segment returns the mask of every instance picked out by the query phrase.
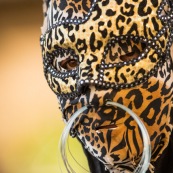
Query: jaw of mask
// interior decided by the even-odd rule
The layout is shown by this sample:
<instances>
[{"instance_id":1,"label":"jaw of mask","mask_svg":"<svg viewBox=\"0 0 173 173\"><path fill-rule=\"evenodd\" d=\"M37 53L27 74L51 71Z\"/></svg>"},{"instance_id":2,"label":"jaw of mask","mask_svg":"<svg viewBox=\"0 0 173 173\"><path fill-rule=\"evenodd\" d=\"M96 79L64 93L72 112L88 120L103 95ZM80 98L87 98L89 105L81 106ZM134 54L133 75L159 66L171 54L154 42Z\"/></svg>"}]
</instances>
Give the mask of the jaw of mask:
<instances>
[{"instance_id":1,"label":"jaw of mask","mask_svg":"<svg viewBox=\"0 0 173 173\"><path fill-rule=\"evenodd\" d=\"M173 67L170 49L173 40L172 25L173 10L169 0L161 0L145 1L141 0L137 2L124 0L120 1L101 1L93 0L86 3L73 4L73 2L62 3L62 1L51 1L46 12L45 22L43 28L43 34L41 38L42 51L45 76L50 87L57 96L62 110L64 119L68 121L73 113L85 105L91 105L92 108L82 114L76 121L73 126L75 133L92 155L97 158L111 170L126 170L132 173L138 164L141 158L143 150L143 143L140 130L138 126L131 116L126 112L113 106L105 106L107 100L119 103L132 110L143 122L149 134L151 143L151 165L153 165L167 146L169 142L169 137L172 131L171 114L171 102L173 98Z\"/></svg>"}]
</instances>

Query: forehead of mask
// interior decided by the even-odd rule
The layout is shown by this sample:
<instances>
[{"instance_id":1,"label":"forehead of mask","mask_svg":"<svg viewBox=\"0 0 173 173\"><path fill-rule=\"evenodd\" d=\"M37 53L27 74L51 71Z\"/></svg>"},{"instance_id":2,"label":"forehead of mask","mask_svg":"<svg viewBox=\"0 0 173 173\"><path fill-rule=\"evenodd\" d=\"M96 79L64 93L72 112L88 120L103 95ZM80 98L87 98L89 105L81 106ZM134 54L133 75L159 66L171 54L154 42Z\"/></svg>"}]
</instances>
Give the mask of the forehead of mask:
<instances>
[{"instance_id":1,"label":"forehead of mask","mask_svg":"<svg viewBox=\"0 0 173 173\"><path fill-rule=\"evenodd\" d=\"M45 35L45 39L43 52L43 56L46 57L47 53L58 52L54 58L55 61L53 65L62 75L67 72L68 74L68 69L64 69L61 65L61 62L67 59L77 59L76 67L79 67L81 72L88 75L80 75L86 80L88 76L97 79L99 74L98 65L103 61L108 64L111 63L117 63L123 61L128 61L131 57L122 56L127 54L132 53L132 58L137 58L139 55L147 45L147 41L157 35L158 31L163 27L162 23L158 17L157 12L158 8L161 4L162 0L157 0L149 1L141 0L137 2L124 0L120 1L79 1L78 3L74 3L71 1L51 1L52 5L49 6L48 13L44 27L48 29L48 25L53 26ZM58 93L69 93L75 91L77 86L76 87L77 79L74 77L69 76L63 79L58 77L52 77L51 74L47 74L48 80L54 91ZM138 66L138 70L142 67L146 67L146 71L144 75L154 67L155 63L150 63L147 57L152 56L156 59L158 59L157 53L152 48L145 58ZM166 42L165 35L159 38L157 45L163 51L165 50ZM118 37L122 35L130 36L127 39L123 38L119 40L114 40L115 37ZM136 41L130 35L145 39L143 39ZM134 82L134 75L126 81ZM105 76L105 82L117 82L115 81L111 81ZM111 73L115 74L116 69L112 69ZM92 71L85 70L90 67ZM106 75L110 69L103 74ZM122 71L126 72L126 67ZM63 20L66 24L62 24ZM76 76L80 74L76 72ZM68 82L64 82L67 78ZM59 26L56 26L57 22ZM120 81L122 84L124 81ZM109 51L106 52L107 48ZM106 55L104 56L104 51ZM58 87L56 83L58 83Z\"/></svg>"},{"instance_id":2,"label":"forehead of mask","mask_svg":"<svg viewBox=\"0 0 173 173\"><path fill-rule=\"evenodd\" d=\"M111 1L109 0L105 1L95 0L85 0L87 1L82 0L77 2L72 1L56 0L50 0L48 5L44 4L45 20L42 29L42 34L46 34L44 33L53 26L53 28L57 24L61 25L70 23L81 24L85 23L83 26L87 26L91 21L93 23L89 24L94 27L93 22L99 22L98 17L104 22L109 21L107 28L109 28L111 24L114 25L116 21L117 27L117 35L126 35L127 33L123 28L129 27L126 30L129 30L128 34L132 33L136 35L143 31L141 25L144 20L147 24L146 28L150 28L150 35L148 30L148 37L152 37L156 31L157 33L159 26L153 26L155 25L152 20L156 20L157 12L158 8L161 4L162 0L154 0L150 1L142 0L137 1L129 0L131 1L125 0L115 0ZM113 18L115 22L112 22L111 18ZM137 26L140 26L137 31L136 28ZM84 22L88 21L87 23Z\"/></svg>"}]
</instances>

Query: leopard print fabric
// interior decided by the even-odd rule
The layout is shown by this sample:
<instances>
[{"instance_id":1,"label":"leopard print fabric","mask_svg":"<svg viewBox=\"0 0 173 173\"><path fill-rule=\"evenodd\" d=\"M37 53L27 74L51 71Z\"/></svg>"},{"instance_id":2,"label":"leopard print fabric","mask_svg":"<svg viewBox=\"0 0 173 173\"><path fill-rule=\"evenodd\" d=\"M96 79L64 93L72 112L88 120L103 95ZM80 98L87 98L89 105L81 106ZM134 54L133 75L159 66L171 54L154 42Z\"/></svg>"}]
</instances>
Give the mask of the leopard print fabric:
<instances>
[{"instance_id":1,"label":"leopard print fabric","mask_svg":"<svg viewBox=\"0 0 173 173\"><path fill-rule=\"evenodd\" d=\"M87 150L96 158L104 164L110 173L127 172L133 172L141 158L143 148L143 144L139 128L129 114L116 107L109 106L105 106L106 100L111 100L122 104L133 110L141 119L144 123L148 131L150 137L152 150L152 158L148 172L153 172L157 161L167 147L169 142L172 131L172 117L170 113L172 108L173 92L173 66L170 51L173 34L172 30L173 6L172 2L168 0L153 0L149 1L145 0L95 0L91 1L53 0L46 3L44 24L42 28L41 42L45 76L50 87L57 96L62 110L64 119L68 121L72 114L85 105L90 105L90 109L81 115L74 125L72 131L75 132Z\"/></svg>"}]
</instances>

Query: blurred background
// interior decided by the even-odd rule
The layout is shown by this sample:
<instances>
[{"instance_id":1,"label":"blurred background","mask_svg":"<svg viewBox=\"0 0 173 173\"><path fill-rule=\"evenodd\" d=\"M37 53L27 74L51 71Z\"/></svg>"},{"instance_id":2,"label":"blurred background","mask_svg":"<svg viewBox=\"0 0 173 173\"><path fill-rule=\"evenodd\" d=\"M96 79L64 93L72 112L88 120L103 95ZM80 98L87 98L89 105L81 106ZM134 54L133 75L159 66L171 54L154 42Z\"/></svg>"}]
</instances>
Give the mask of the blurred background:
<instances>
[{"instance_id":1,"label":"blurred background","mask_svg":"<svg viewBox=\"0 0 173 173\"><path fill-rule=\"evenodd\" d=\"M60 166L62 162L58 163L59 154L58 146L59 138L64 127L61 114L58 108L57 98L49 88L43 74L41 51L39 43L40 29L43 20L42 13L42 0L0 0L0 173L60 173ZM84 156L82 150L79 150L80 145L71 138L69 141L70 150L78 162L86 168L88 167ZM77 173L81 173L86 172L68 155L70 162ZM61 172L66 173L63 167Z\"/></svg>"}]
</instances>

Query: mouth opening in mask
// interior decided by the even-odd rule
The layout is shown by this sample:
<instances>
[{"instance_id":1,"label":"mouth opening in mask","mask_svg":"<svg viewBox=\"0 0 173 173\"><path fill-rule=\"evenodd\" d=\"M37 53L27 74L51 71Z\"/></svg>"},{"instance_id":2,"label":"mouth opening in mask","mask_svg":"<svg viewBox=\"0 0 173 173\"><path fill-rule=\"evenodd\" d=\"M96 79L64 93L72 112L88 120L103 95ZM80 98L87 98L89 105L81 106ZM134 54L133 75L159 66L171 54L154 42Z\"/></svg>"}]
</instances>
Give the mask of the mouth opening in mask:
<instances>
[{"instance_id":1,"label":"mouth opening in mask","mask_svg":"<svg viewBox=\"0 0 173 173\"><path fill-rule=\"evenodd\" d=\"M94 130L98 131L102 129L112 129L112 130L116 128L117 126L115 124L112 124L103 126L96 127L96 129Z\"/></svg>"},{"instance_id":2,"label":"mouth opening in mask","mask_svg":"<svg viewBox=\"0 0 173 173\"><path fill-rule=\"evenodd\" d=\"M148 170L150 162L151 156L151 149L150 138L147 130L145 126L138 116L131 110L125 106L116 102L107 101L106 104L106 105L110 106L115 106L120 108L127 112L136 122L138 125L142 135L143 141L143 151L140 162L133 172L134 173L144 173ZM61 156L62 156L63 162L68 172L72 172L75 173L75 172L69 162L68 162L66 150L66 143L70 132L73 128L73 125L76 119L85 111L91 107L89 106L85 106L81 108L72 115L64 129L59 143ZM116 125L112 125L114 124L106 126L101 126L96 129L96 130L103 129L112 129L116 128Z\"/></svg>"}]
</instances>

